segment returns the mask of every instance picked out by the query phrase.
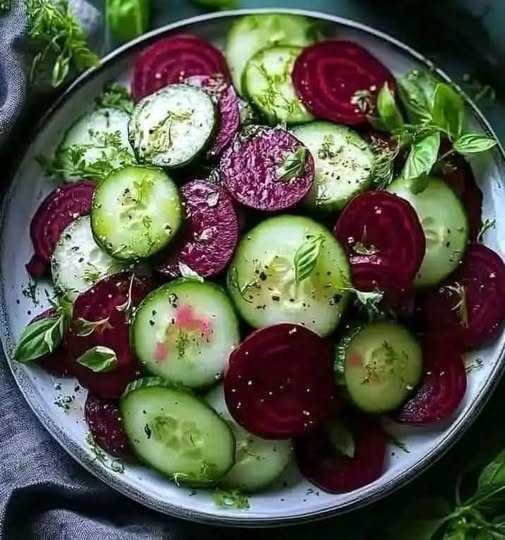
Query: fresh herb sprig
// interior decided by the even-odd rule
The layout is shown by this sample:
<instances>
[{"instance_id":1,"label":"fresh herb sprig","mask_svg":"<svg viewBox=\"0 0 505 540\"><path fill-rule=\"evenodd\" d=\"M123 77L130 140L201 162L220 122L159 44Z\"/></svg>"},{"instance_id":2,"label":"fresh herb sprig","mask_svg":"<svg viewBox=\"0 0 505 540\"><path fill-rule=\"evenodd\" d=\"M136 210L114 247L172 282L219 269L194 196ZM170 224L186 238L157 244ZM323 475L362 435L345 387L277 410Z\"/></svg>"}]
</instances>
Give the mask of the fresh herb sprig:
<instances>
[{"instance_id":1,"label":"fresh herb sprig","mask_svg":"<svg viewBox=\"0 0 505 540\"><path fill-rule=\"evenodd\" d=\"M124 111L128 113L132 113L134 108L134 103L126 87L119 83L108 83L105 87L102 95L97 98L96 102L99 107L104 107L113 108Z\"/></svg>"}]
</instances>

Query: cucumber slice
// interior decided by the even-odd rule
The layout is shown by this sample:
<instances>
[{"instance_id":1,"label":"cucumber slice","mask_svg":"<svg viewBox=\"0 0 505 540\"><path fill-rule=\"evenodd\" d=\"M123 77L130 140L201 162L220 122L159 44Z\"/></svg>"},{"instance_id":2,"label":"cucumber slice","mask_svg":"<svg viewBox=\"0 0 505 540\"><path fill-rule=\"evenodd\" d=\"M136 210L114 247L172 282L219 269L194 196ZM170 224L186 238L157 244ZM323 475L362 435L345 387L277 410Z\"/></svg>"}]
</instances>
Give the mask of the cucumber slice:
<instances>
[{"instance_id":1,"label":"cucumber slice","mask_svg":"<svg viewBox=\"0 0 505 540\"><path fill-rule=\"evenodd\" d=\"M162 170L148 167L127 167L113 172L97 187L93 199L91 211L91 222L93 233L98 244L115 258L123 260L135 260L149 257L164 248L173 238L181 223L181 203L176 185Z\"/></svg>"},{"instance_id":2,"label":"cucumber slice","mask_svg":"<svg viewBox=\"0 0 505 540\"><path fill-rule=\"evenodd\" d=\"M351 280L348 260L342 247L325 227L307 217L284 215L265 220L249 232L241 241L229 269L227 279L228 289L238 311L251 326L258 328L282 322L289 322L301 324L323 336L330 334L336 327L347 304L348 294L346 290ZM306 278L297 280L295 258L299 261L298 267L308 259L312 259L313 269Z\"/></svg>"},{"instance_id":3,"label":"cucumber slice","mask_svg":"<svg viewBox=\"0 0 505 540\"><path fill-rule=\"evenodd\" d=\"M83 175L76 172L75 161L72 157L73 153L78 153L81 169L91 170L100 163L99 169L109 171L135 162L134 154L128 139L128 125L131 117L126 111L109 107L105 107L92 110L81 117L68 129L56 152L56 157L62 170L63 179L67 182L73 182L82 179ZM100 175L94 175L93 180L102 179Z\"/></svg>"},{"instance_id":4,"label":"cucumber slice","mask_svg":"<svg viewBox=\"0 0 505 540\"><path fill-rule=\"evenodd\" d=\"M73 301L79 293L87 290L103 277L119 272L127 268L127 265L113 258L98 246L94 239L91 228L89 215L74 220L62 233L51 258L51 268L52 278L56 289Z\"/></svg>"},{"instance_id":5,"label":"cucumber slice","mask_svg":"<svg viewBox=\"0 0 505 540\"><path fill-rule=\"evenodd\" d=\"M217 382L227 364L229 353L240 341L237 319L230 302L222 289L213 283L187 279L181 279L163 286L147 296L136 311L132 327L131 336L135 352L147 371L173 382L183 384L190 387L202 387Z\"/></svg>"},{"instance_id":6,"label":"cucumber slice","mask_svg":"<svg viewBox=\"0 0 505 540\"><path fill-rule=\"evenodd\" d=\"M220 479L234 465L235 447L235 439L229 426L202 400L195 396L188 390L171 386L159 378L146 378L135 381L128 386L120 401L120 411L125 431L131 447L141 461L174 480L177 484L198 485L209 485Z\"/></svg>"},{"instance_id":7,"label":"cucumber slice","mask_svg":"<svg viewBox=\"0 0 505 540\"><path fill-rule=\"evenodd\" d=\"M139 101L136 105L129 126L129 137L139 162L151 164L163 167L176 168L184 166L190 163L204 151L209 144L214 133L217 123L217 117L214 104L209 94L200 88L183 84L174 84L161 89Z\"/></svg>"},{"instance_id":8,"label":"cucumber slice","mask_svg":"<svg viewBox=\"0 0 505 540\"><path fill-rule=\"evenodd\" d=\"M391 411L397 408L407 399L421 379L423 362L421 347L412 333L405 328L393 322L383 321L352 329L348 335L343 338L337 349L337 354L343 355L345 384L349 395L354 404L364 411L372 413L382 413Z\"/></svg>"},{"instance_id":9,"label":"cucumber slice","mask_svg":"<svg viewBox=\"0 0 505 540\"><path fill-rule=\"evenodd\" d=\"M414 194L411 188L411 182L401 179L396 180L386 189L405 199L413 206L418 216L424 231L426 239L426 251L425 256L415 281L416 287L422 287L436 285L442 281L457 268L465 253L469 234L468 218L460 200L450 187L442 180L435 178L429 178L427 186L423 191Z\"/></svg>"},{"instance_id":10,"label":"cucumber slice","mask_svg":"<svg viewBox=\"0 0 505 540\"><path fill-rule=\"evenodd\" d=\"M303 203L312 210L322 213L329 213L340 210L358 193L368 188L371 181L374 164L374 155L366 141L354 131L345 126L323 121L319 121L295 127L290 130L309 150L313 156L315 167L315 177L313 186Z\"/></svg>"},{"instance_id":11,"label":"cucumber slice","mask_svg":"<svg viewBox=\"0 0 505 540\"><path fill-rule=\"evenodd\" d=\"M293 85L291 75L295 61L302 49L298 47L288 46L278 46L262 50L255 54L248 62L243 75L243 87L246 94L271 125L283 122L290 124L294 124L312 121L314 117L309 113L297 96Z\"/></svg>"},{"instance_id":12,"label":"cucumber slice","mask_svg":"<svg viewBox=\"0 0 505 540\"><path fill-rule=\"evenodd\" d=\"M228 410L224 396L223 385L218 385L207 394L206 399L210 405L230 426L234 434L236 441L235 465L219 482L222 486L247 492L253 492L268 486L285 470L292 456L292 440L267 440L251 434L235 422Z\"/></svg>"},{"instance_id":13,"label":"cucumber slice","mask_svg":"<svg viewBox=\"0 0 505 540\"><path fill-rule=\"evenodd\" d=\"M226 42L225 53L231 73L234 86L238 93L243 96L242 78L245 67L250 58L262 49L278 44L290 45L304 47L318 40L322 37L320 29L314 22L302 16L283 14L260 14L258 15L250 15L237 19L230 28Z\"/></svg>"}]
</instances>

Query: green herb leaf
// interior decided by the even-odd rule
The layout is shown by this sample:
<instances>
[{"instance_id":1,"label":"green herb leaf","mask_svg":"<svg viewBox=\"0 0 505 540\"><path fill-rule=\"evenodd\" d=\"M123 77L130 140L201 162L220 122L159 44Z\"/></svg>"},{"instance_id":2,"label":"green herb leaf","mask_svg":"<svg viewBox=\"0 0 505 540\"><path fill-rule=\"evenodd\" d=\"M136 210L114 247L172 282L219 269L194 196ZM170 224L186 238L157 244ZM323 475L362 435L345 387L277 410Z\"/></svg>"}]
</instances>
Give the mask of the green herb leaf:
<instances>
[{"instance_id":1,"label":"green herb leaf","mask_svg":"<svg viewBox=\"0 0 505 540\"><path fill-rule=\"evenodd\" d=\"M354 293L359 307L361 307L366 313L370 321L383 318L384 313L380 306L384 296L384 292L376 288L372 291L362 291L349 287L346 289Z\"/></svg>"},{"instance_id":2,"label":"green herb leaf","mask_svg":"<svg viewBox=\"0 0 505 540\"><path fill-rule=\"evenodd\" d=\"M494 138L478 134L464 134L455 141L453 145L455 151L461 154L466 155L477 153L484 152L496 146L497 142Z\"/></svg>"},{"instance_id":3,"label":"green herb leaf","mask_svg":"<svg viewBox=\"0 0 505 540\"><path fill-rule=\"evenodd\" d=\"M458 529L451 530L449 531L444 535L442 540L469 540L466 529L462 529L458 528ZM474 536L472 540L476 540ZM485 540L481 538L480 540Z\"/></svg>"},{"instance_id":4,"label":"green herb leaf","mask_svg":"<svg viewBox=\"0 0 505 540\"><path fill-rule=\"evenodd\" d=\"M47 318L30 323L24 330L14 352L14 357L18 362L25 363L35 360L53 352L58 347L62 340L65 329L65 321L61 313L53 317Z\"/></svg>"},{"instance_id":5,"label":"green herb leaf","mask_svg":"<svg viewBox=\"0 0 505 540\"><path fill-rule=\"evenodd\" d=\"M315 268L325 239L324 235L322 234L316 236L312 236L306 240L297 250L294 257L295 277L296 282L300 283L311 275Z\"/></svg>"},{"instance_id":6,"label":"green herb leaf","mask_svg":"<svg viewBox=\"0 0 505 540\"><path fill-rule=\"evenodd\" d=\"M98 321L90 321L83 318L79 318L77 322L78 331L77 336L82 337L86 337L92 335L96 330L100 333L105 330L109 330L113 328L109 321L109 317Z\"/></svg>"},{"instance_id":7,"label":"green herb leaf","mask_svg":"<svg viewBox=\"0 0 505 540\"><path fill-rule=\"evenodd\" d=\"M303 174L309 153L306 147L300 147L294 152L289 153L286 155L282 164L277 170L275 181L287 181L299 177Z\"/></svg>"},{"instance_id":8,"label":"green herb leaf","mask_svg":"<svg viewBox=\"0 0 505 540\"><path fill-rule=\"evenodd\" d=\"M117 83L110 83L105 86L103 94L96 100L99 107L115 108L116 109L122 110L128 113L132 113L134 108L133 101L127 89L124 85Z\"/></svg>"},{"instance_id":9,"label":"green herb leaf","mask_svg":"<svg viewBox=\"0 0 505 540\"><path fill-rule=\"evenodd\" d=\"M413 70L398 79L399 94L401 99L407 110L410 121L414 123L431 120L435 90L437 83L437 79L425 71L417 70Z\"/></svg>"},{"instance_id":10,"label":"green herb leaf","mask_svg":"<svg viewBox=\"0 0 505 540\"><path fill-rule=\"evenodd\" d=\"M150 6L151 0L106 0L105 6L107 25L109 30L114 38L122 43L133 39L145 33L149 27L150 17Z\"/></svg>"},{"instance_id":11,"label":"green herb leaf","mask_svg":"<svg viewBox=\"0 0 505 540\"><path fill-rule=\"evenodd\" d=\"M96 346L87 351L77 359L78 363L86 367L96 373L105 373L114 370L117 365L117 357L115 352L110 348L103 346Z\"/></svg>"},{"instance_id":12,"label":"green herb leaf","mask_svg":"<svg viewBox=\"0 0 505 540\"><path fill-rule=\"evenodd\" d=\"M331 443L334 448L346 457L353 458L355 454L355 441L352 433L346 425L340 421L334 419L325 427Z\"/></svg>"},{"instance_id":13,"label":"green herb leaf","mask_svg":"<svg viewBox=\"0 0 505 540\"><path fill-rule=\"evenodd\" d=\"M179 261L179 265L178 265L180 273L183 278L195 280L200 282L204 282L204 278L195 271L190 267L184 263L180 262Z\"/></svg>"},{"instance_id":14,"label":"green herb leaf","mask_svg":"<svg viewBox=\"0 0 505 540\"><path fill-rule=\"evenodd\" d=\"M431 134L416 142L412 147L402 172L402 177L408 180L416 179L425 175L429 174L437 159L440 146L440 134L437 132Z\"/></svg>"},{"instance_id":15,"label":"green herb leaf","mask_svg":"<svg viewBox=\"0 0 505 540\"><path fill-rule=\"evenodd\" d=\"M392 131L401 128L403 125L403 117L396 103L395 97L387 83L385 83L379 93L377 100L377 110L382 124L387 131Z\"/></svg>"},{"instance_id":16,"label":"green herb leaf","mask_svg":"<svg viewBox=\"0 0 505 540\"><path fill-rule=\"evenodd\" d=\"M248 497L242 493L238 490L226 490L218 488L213 492L212 497L217 506L223 507L232 507L238 509L249 509L250 507Z\"/></svg>"},{"instance_id":17,"label":"green herb leaf","mask_svg":"<svg viewBox=\"0 0 505 540\"><path fill-rule=\"evenodd\" d=\"M494 229L496 224L496 219L492 219L486 218L481 224L478 234L477 238L477 242L481 242L486 232L491 229Z\"/></svg>"},{"instance_id":18,"label":"green herb leaf","mask_svg":"<svg viewBox=\"0 0 505 540\"><path fill-rule=\"evenodd\" d=\"M471 504L482 510L490 511L501 508L505 505L505 450L503 450L495 459L484 468L479 477L478 484L478 488L476 494L467 501L466 504Z\"/></svg>"},{"instance_id":19,"label":"green herb leaf","mask_svg":"<svg viewBox=\"0 0 505 540\"><path fill-rule=\"evenodd\" d=\"M453 140L458 138L461 134L463 127L465 112L465 107L463 99L457 91L449 85L444 83L438 82L435 89L432 116L433 123L445 132Z\"/></svg>"}]
</instances>

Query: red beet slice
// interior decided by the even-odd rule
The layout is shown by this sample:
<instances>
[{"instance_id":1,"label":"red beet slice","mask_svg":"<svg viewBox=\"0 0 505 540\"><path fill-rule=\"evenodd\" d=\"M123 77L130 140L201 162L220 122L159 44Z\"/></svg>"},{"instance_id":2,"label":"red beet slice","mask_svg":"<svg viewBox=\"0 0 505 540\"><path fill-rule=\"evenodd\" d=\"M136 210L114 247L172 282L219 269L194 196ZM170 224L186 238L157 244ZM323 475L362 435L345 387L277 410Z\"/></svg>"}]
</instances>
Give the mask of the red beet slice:
<instances>
[{"instance_id":1,"label":"red beet slice","mask_svg":"<svg viewBox=\"0 0 505 540\"><path fill-rule=\"evenodd\" d=\"M104 450L113 456L124 459L131 459L131 454L128 442L120 418L120 414L117 402L109 400L105 400L89 392L85 404L85 418L94 440L94 442Z\"/></svg>"},{"instance_id":2,"label":"red beet slice","mask_svg":"<svg viewBox=\"0 0 505 540\"><path fill-rule=\"evenodd\" d=\"M300 202L311 188L314 177L314 160L307 150L298 173L286 174L286 162L296 158L296 152L303 155L304 145L284 129L253 126L244 131L244 133L236 137L233 143L223 155L220 164L221 174L224 184L230 193L239 203L253 209L273 212L289 208Z\"/></svg>"},{"instance_id":3,"label":"red beet slice","mask_svg":"<svg viewBox=\"0 0 505 540\"><path fill-rule=\"evenodd\" d=\"M68 334L67 345L71 357L73 361L72 372L82 385L103 399L115 399L120 397L127 384L140 376L140 369L131 349L129 341L129 331L128 312L140 303L147 293L154 288L153 283L149 280L137 277L127 273L122 273L111 276L101 280L90 289L78 296L74 304L72 325ZM117 365L111 372L97 373L78 363L77 359L87 351L96 346L104 346L113 349L117 356ZM84 335L82 320L92 322L104 321L88 335Z\"/></svg>"},{"instance_id":4,"label":"red beet slice","mask_svg":"<svg viewBox=\"0 0 505 540\"><path fill-rule=\"evenodd\" d=\"M96 186L95 182L83 180L61 186L47 196L40 205L32 219L30 227L30 234L34 248L34 255L26 266L30 275L36 278L45 274L49 267L49 261L52 254L62 232L69 224L77 218L90 213L91 200Z\"/></svg>"},{"instance_id":5,"label":"red beet slice","mask_svg":"<svg viewBox=\"0 0 505 540\"><path fill-rule=\"evenodd\" d=\"M296 60L293 71L293 81L296 92L304 104L315 116L336 122L351 125L361 124L367 120L367 116L375 114L377 94L386 82L392 91L396 88L394 76L383 64L360 45L346 41L323 41L307 47Z\"/></svg>"},{"instance_id":6,"label":"red beet slice","mask_svg":"<svg viewBox=\"0 0 505 540\"><path fill-rule=\"evenodd\" d=\"M322 490L331 493L347 493L369 484L381 477L384 470L387 445L387 437L377 420L371 417L357 416L346 422L353 436L355 445L355 456L351 458L339 452L332 444L327 431L323 428L296 441L295 446L296 459L302 475Z\"/></svg>"},{"instance_id":7,"label":"red beet slice","mask_svg":"<svg viewBox=\"0 0 505 540\"><path fill-rule=\"evenodd\" d=\"M181 190L181 194L185 211L185 228L174 244L160 256L160 261L156 267L156 271L169 278L181 276L180 263L185 264L202 276L207 277L216 275L225 269L233 256L239 237L239 224L237 214L232 201L225 190L219 186L206 181L196 180L184 185Z\"/></svg>"},{"instance_id":8,"label":"red beet slice","mask_svg":"<svg viewBox=\"0 0 505 540\"><path fill-rule=\"evenodd\" d=\"M140 54L135 64L132 83L132 92L135 102L170 84L178 83L193 75L223 76L225 80L229 80L229 72L223 53L208 42L192 35L176 35L158 40Z\"/></svg>"},{"instance_id":9,"label":"red beet slice","mask_svg":"<svg viewBox=\"0 0 505 540\"><path fill-rule=\"evenodd\" d=\"M465 394L467 382L466 372L463 360L457 346L441 334L436 337L431 336L426 339L423 358L425 374L420 386L414 396L406 402L396 416L400 422L422 424L443 422L451 417L459 406ZM439 326L439 330L444 326Z\"/></svg>"},{"instance_id":10,"label":"red beet slice","mask_svg":"<svg viewBox=\"0 0 505 540\"><path fill-rule=\"evenodd\" d=\"M211 96L217 105L219 116L219 128L215 137L214 143L208 153L209 157L212 158L220 155L225 148L229 145L239 130L240 126L240 118L239 101L233 86L223 79L223 77L215 77L196 75L185 80L188 84L204 88Z\"/></svg>"},{"instance_id":11,"label":"red beet slice","mask_svg":"<svg viewBox=\"0 0 505 540\"><path fill-rule=\"evenodd\" d=\"M283 323L258 330L249 335L231 354L228 368L224 380L224 389L227 406L237 422L250 432L265 438L288 438L300 436L316 428L327 420L339 404L336 393L333 371L333 356L331 343L309 330L299 325Z\"/></svg>"},{"instance_id":12,"label":"red beet slice","mask_svg":"<svg viewBox=\"0 0 505 540\"><path fill-rule=\"evenodd\" d=\"M426 297L423 306L424 318L429 329L442 333L467 349L476 348L495 338L502 326L505 319L505 266L501 258L485 245L475 243L470 245L462 263L446 282L430 292Z\"/></svg>"}]
</instances>

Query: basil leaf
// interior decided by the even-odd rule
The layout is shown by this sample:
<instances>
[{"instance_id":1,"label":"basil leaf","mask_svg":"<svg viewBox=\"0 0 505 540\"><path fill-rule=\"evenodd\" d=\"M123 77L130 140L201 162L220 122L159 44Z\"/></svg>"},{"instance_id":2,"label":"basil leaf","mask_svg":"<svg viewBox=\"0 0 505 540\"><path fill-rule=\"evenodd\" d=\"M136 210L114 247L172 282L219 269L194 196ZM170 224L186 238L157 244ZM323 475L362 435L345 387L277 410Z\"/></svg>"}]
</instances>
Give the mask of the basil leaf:
<instances>
[{"instance_id":1,"label":"basil leaf","mask_svg":"<svg viewBox=\"0 0 505 540\"><path fill-rule=\"evenodd\" d=\"M316 267L318 258L325 239L324 234L310 237L297 249L294 259L295 273L295 279L298 284L307 278L308 278Z\"/></svg>"},{"instance_id":2,"label":"basil leaf","mask_svg":"<svg viewBox=\"0 0 505 540\"><path fill-rule=\"evenodd\" d=\"M77 362L87 368L96 373L105 373L114 370L117 365L117 357L115 352L110 348L103 346L96 346L87 351L77 359Z\"/></svg>"},{"instance_id":3,"label":"basil leaf","mask_svg":"<svg viewBox=\"0 0 505 540\"><path fill-rule=\"evenodd\" d=\"M129 41L145 33L148 28L150 19L150 0L106 0L105 8L108 29L116 40L123 42Z\"/></svg>"},{"instance_id":4,"label":"basil leaf","mask_svg":"<svg viewBox=\"0 0 505 540\"><path fill-rule=\"evenodd\" d=\"M305 166L309 153L306 147L301 147L294 152L291 152L286 155L282 164L276 171L276 181L288 181L302 175L305 169Z\"/></svg>"},{"instance_id":5,"label":"basil leaf","mask_svg":"<svg viewBox=\"0 0 505 540\"><path fill-rule=\"evenodd\" d=\"M465 134L458 138L453 145L455 151L461 154L471 154L484 152L496 146L497 142L494 138L478 134Z\"/></svg>"},{"instance_id":6,"label":"basil leaf","mask_svg":"<svg viewBox=\"0 0 505 540\"><path fill-rule=\"evenodd\" d=\"M452 140L459 137L463 128L464 117L465 111L465 107L463 99L459 93L449 85L444 83L438 83L435 90L433 105L432 118L433 123L449 135Z\"/></svg>"},{"instance_id":7,"label":"basil leaf","mask_svg":"<svg viewBox=\"0 0 505 540\"><path fill-rule=\"evenodd\" d=\"M435 132L414 143L412 147L402 172L402 177L408 180L417 178L430 173L431 169L437 160L440 146L440 134Z\"/></svg>"},{"instance_id":8,"label":"basil leaf","mask_svg":"<svg viewBox=\"0 0 505 540\"><path fill-rule=\"evenodd\" d=\"M195 271L190 267L184 263L180 262L179 263L179 270L181 274L181 276L187 279L192 279L200 282L204 282L204 278Z\"/></svg>"},{"instance_id":9,"label":"basil leaf","mask_svg":"<svg viewBox=\"0 0 505 540\"><path fill-rule=\"evenodd\" d=\"M499 509L505 502L505 449L499 455L484 468L479 477L477 491L467 502L485 510Z\"/></svg>"},{"instance_id":10,"label":"basil leaf","mask_svg":"<svg viewBox=\"0 0 505 540\"><path fill-rule=\"evenodd\" d=\"M451 531L449 531L443 536L443 540L468 540L468 537L465 529L455 529Z\"/></svg>"},{"instance_id":11,"label":"basil leaf","mask_svg":"<svg viewBox=\"0 0 505 540\"><path fill-rule=\"evenodd\" d=\"M355 441L352 433L346 425L337 420L333 420L326 426L326 430L331 443L334 448L346 457L353 458L355 454Z\"/></svg>"},{"instance_id":12,"label":"basil leaf","mask_svg":"<svg viewBox=\"0 0 505 540\"><path fill-rule=\"evenodd\" d=\"M19 362L24 363L32 361L51 353L58 347L62 340L65 327L62 315L47 318L30 323L24 330L14 352L14 358Z\"/></svg>"},{"instance_id":13,"label":"basil leaf","mask_svg":"<svg viewBox=\"0 0 505 540\"><path fill-rule=\"evenodd\" d=\"M391 91L387 83L385 83L379 93L377 100L377 110L382 124L387 131L392 131L401 128L403 125L403 120L402 115L396 103L395 96Z\"/></svg>"},{"instance_id":14,"label":"basil leaf","mask_svg":"<svg viewBox=\"0 0 505 540\"><path fill-rule=\"evenodd\" d=\"M410 121L414 123L421 121L431 120L433 101L437 80L431 75L424 71L417 70L413 70L398 79L398 86L400 98L405 106Z\"/></svg>"}]
</instances>

